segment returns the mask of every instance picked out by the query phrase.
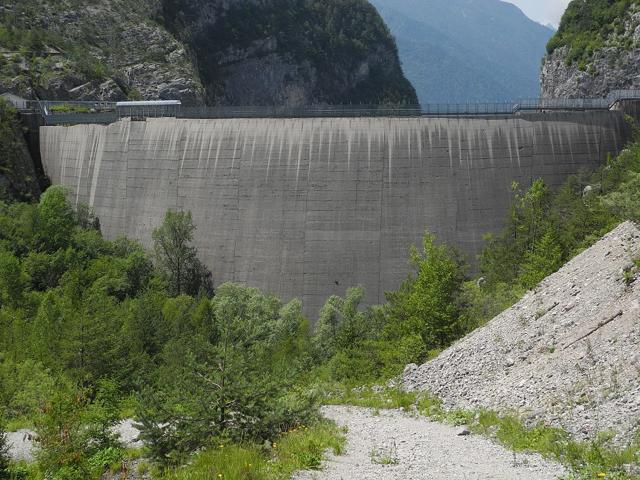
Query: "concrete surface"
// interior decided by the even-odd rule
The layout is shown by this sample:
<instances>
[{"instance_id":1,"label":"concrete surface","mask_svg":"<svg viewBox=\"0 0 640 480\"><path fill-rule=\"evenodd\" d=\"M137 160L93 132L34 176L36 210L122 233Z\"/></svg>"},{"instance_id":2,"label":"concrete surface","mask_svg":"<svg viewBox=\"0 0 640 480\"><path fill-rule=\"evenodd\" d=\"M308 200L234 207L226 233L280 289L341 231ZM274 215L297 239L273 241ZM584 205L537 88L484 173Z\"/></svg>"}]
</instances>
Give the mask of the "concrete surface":
<instances>
[{"instance_id":1,"label":"concrete surface","mask_svg":"<svg viewBox=\"0 0 640 480\"><path fill-rule=\"evenodd\" d=\"M337 118L185 120L172 119L124 120L108 126L92 125L41 127L41 151L44 168L53 183L69 186L74 202L86 202L95 208L107 239L125 234L151 246L151 232L161 224L166 209L190 209L197 227L196 242L201 257L212 270L215 284L227 281L245 282L287 299L300 296L312 321L327 297L359 284L365 287L368 305L384 301L384 292L398 287L408 272L408 251L410 244L419 244L425 228L458 247L473 261L481 248L483 234L500 230L511 199L510 187L514 180L526 186L540 176L553 186L561 184L568 175L593 168L622 148L628 133L621 112L577 112L478 118Z\"/></svg>"}]
</instances>

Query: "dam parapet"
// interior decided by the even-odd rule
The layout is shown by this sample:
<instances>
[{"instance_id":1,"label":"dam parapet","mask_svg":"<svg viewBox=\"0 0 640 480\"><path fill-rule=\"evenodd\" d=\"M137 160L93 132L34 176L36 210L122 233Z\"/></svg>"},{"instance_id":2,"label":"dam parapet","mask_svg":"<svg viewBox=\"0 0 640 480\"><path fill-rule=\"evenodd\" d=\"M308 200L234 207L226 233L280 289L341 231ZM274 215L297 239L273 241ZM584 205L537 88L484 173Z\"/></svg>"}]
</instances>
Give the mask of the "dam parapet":
<instances>
[{"instance_id":1,"label":"dam parapet","mask_svg":"<svg viewBox=\"0 0 640 480\"><path fill-rule=\"evenodd\" d=\"M484 102L453 104L396 105L309 105L296 107L288 106L184 106L176 101L120 102L60 101L29 101L29 108L42 114L44 125L69 125L90 123L105 124L113 123L123 118L134 118L139 119L165 117L171 117L188 119L261 118L332 118L393 117L463 117L519 115L533 113L592 111L604 111L622 108L634 101L640 102L640 90L619 90L611 92L607 98L563 99L523 99L505 102Z\"/></svg>"},{"instance_id":2,"label":"dam parapet","mask_svg":"<svg viewBox=\"0 0 640 480\"><path fill-rule=\"evenodd\" d=\"M526 113L511 115L429 117L251 118L193 119L170 118L122 119L108 125L45 126L40 129L42 161L51 182L69 187L73 202L85 202L95 209L107 239L124 234L151 246L151 232L160 225L167 209L190 210L197 228L195 239L202 260L213 270L215 284L227 281L243 282L286 298L302 298L305 311L313 320L327 297L359 284L365 288L367 305L384 302L384 292L398 287L408 274L408 248L419 243L426 229L460 249L472 263L482 247L484 233L500 231L511 200L511 186L514 181L526 186L541 177L552 187L560 185L569 175L592 170L621 150L631 134L622 111L603 110Z\"/></svg>"}]
</instances>

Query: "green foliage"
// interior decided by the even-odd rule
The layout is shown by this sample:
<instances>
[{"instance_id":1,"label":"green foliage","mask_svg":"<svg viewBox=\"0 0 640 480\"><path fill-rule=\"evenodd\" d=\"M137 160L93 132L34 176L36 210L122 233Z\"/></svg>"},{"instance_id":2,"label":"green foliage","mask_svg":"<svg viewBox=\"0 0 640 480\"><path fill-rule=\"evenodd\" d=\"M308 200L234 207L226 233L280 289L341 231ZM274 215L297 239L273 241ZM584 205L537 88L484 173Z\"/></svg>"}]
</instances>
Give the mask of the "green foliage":
<instances>
[{"instance_id":1,"label":"green foliage","mask_svg":"<svg viewBox=\"0 0 640 480\"><path fill-rule=\"evenodd\" d=\"M557 270L563 263L561 247L555 238L552 232L546 232L533 246L531 250L527 252L522 267L522 272L519 278L520 284L526 288L532 288L549 275Z\"/></svg>"},{"instance_id":2,"label":"green foliage","mask_svg":"<svg viewBox=\"0 0 640 480\"><path fill-rule=\"evenodd\" d=\"M39 363L30 359L17 363L4 357L0 353L0 409L4 409L7 416L11 418L32 418L45 407L51 391L53 391L56 382L50 373Z\"/></svg>"},{"instance_id":3,"label":"green foliage","mask_svg":"<svg viewBox=\"0 0 640 480\"><path fill-rule=\"evenodd\" d=\"M36 240L42 247L45 251L52 252L68 247L71 241L71 237L75 226L75 222L73 210L70 203L67 199L65 187L55 186L49 188L42 196L38 205L37 211L38 217L38 233Z\"/></svg>"},{"instance_id":4,"label":"green foliage","mask_svg":"<svg viewBox=\"0 0 640 480\"><path fill-rule=\"evenodd\" d=\"M632 143L618 157L609 159L607 164L591 175L571 176L556 193L552 194L540 179L535 182L524 194L516 187L514 200L505 229L499 235L489 238L480 258L480 266L484 281L477 288L468 287L473 296L467 296L473 309L484 292L486 302L502 304L517 299L523 290L535 287L539 282L577 254L594 243L623 220L640 221L640 144Z\"/></svg>"},{"instance_id":5,"label":"green foliage","mask_svg":"<svg viewBox=\"0 0 640 480\"><path fill-rule=\"evenodd\" d=\"M10 477L10 467L9 448L4 428L2 415L0 417L0 480L8 480Z\"/></svg>"},{"instance_id":6,"label":"green foliage","mask_svg":"<svg viewBox=\"0 0 640 480\"><path fill-rule=\"evenodd\" d=\"M558 30L547 45L547 52L550 54L560 47L569 46L568 63L578 62L583 64L589 61L594 52L602 48L607 40L615 34L622 34L624 30L624 17L633 4L633 0L573 0L568 6L563 16Z\"/></svg>"},{"instance_id":7,"label":"green foliage","mask_svg":"<svg viewBox=\"0 0 640 480\"><path fill-rule=\"evenodd\" d=\"M408 412L416 402L417 396L416 392L409 392L405 391L400 388L384 388L376 387L372 388L362 387L352 388L338 387L333 391L328 393L323 403L337 405L352 405L366 408L381 409L402 409Z\"/></svg>"},{"instance_id":8,"label":"green foliage","mask_svg":"<svg viewBox=\"0 0 640 480\"><path fill-rule=\"evenodd\" d=\"M189 465L173 469L167 469L161 477L162 480L206 480L220 478L235 480L288 480L295 471L317 469L324 458L328 449L337 455L343 451L345 440L343 433L335 425L328 422L317 422L308 427L302 425L285 432L268 447L251 444L230 445L221 443L197 455Z\"/></svg>"},{"instance_id":9,"label":"green foliage","mask_svg":"<svg viewBox=\"0 0 640 480\"><path fill-rule=\"evenodd\" d=\"M363 312L357 310L364 295L364 290L360 287L348 289L345 299L337 296L333 296L327 300L320 312L313 339L317 357L322 361L326 361L338 352L351 346L354 339L367 337L368 329L367 320Z\"/></svg>"},{"instance_id":10,"label":"green foliage","mask_svg":"<svg viewBox=\"0 0 640 480\"><path fill-rule=\"evenodd\" d=\"M167 211L163 225L153 232L154 248L158 265L167 283L170 294L175 295L180 295L184 293L190 295L197 295L201 289L210 296L213 292L211 275L207 268L198 260L196 250L191 244L196 227L193 224L190 212L177 212Z\"/></svg>"},{"instance_id":11,"label":"green foliage","mask_svg":"<svg viewBox=\"0 0 640 480\"><path fill-rule=\"evenodd\" d=\"M177 463L189 453L210 444L213 438L227 438L237 441L271 439L276 437L281 428L295 425L310 418L314 409L314 397L291 388L306 361L305 341L306 325L301 316L299 301L285 306L274 297L264 296L257 290L230 284L221 285L212 302L211 330L208 338L191 334L194 329L185 329L183 334L176 333L163 350L154 388L145 393L141 402L140 416L144 438L149 440L153 457L162 463Z\"/></svg>"},{"instance_id":12,"label":"green foliage","mask_svg":"<svg viewBox=\"0 0 640 480\"><path fill-rule=\"evenodd\" d=\"M57 480L78 480L92 478L103 471L103 465L98 461L110 449L116 448L117 444L110 430L117 421L117 406L114 402L115 398L115 386L110 382L101 382L96 391L79 390L70 385L59 385L51 394L50 399L43 411L36 419L36 427L40 447L38 454L39 467L45 477Z\"/></svg>"},{"instance_id":13,"label":"green foliage","mask_svg":"<svg viewBox=\"0 0 640 480\"><path fill-rule=\"evenodd\" d=\"M434 236L426 232L424 237L422 252L413 247L410 254L410 262L415 272L405 281L397 292L387 293L390 322L386 328L394 335L406 336L416 334L420 335L425 346L428 350L447 347L464 333L459 305L459 300L464 280L464 270L461 262L455 253L447 246L437 244Z\"/></svg>"}]
</instances>

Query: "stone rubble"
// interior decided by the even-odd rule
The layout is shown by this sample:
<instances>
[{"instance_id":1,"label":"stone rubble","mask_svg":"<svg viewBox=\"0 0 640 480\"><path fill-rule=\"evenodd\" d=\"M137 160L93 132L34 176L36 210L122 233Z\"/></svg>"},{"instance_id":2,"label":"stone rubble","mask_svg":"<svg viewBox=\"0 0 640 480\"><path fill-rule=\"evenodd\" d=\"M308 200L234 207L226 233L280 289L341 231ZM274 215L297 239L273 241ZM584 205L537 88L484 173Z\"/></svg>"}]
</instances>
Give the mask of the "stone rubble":
<instances>
[{"instance_id":1,"label":"stone rubble","mask_svg":"<svg viewBox=\"0 0 640 480\"><path fill-rule=\"evenodd\" d=\"M455 344L433 360L421 366L408 365L403 373L403 385L409 390L426 390L442 399L446 408L488 409L520 415L529 424L543 423L565 429L579 440L593 439L599 431L615 432L615 442L622 445L632 439L640 424L640 278L627 283L624 272L630 270L638 277L634 261L640 257L640 232L634 224L628 222L620 225L592 247L580 254L559 271L546 279L514 306Z\"/></svg>"}]
</instances>

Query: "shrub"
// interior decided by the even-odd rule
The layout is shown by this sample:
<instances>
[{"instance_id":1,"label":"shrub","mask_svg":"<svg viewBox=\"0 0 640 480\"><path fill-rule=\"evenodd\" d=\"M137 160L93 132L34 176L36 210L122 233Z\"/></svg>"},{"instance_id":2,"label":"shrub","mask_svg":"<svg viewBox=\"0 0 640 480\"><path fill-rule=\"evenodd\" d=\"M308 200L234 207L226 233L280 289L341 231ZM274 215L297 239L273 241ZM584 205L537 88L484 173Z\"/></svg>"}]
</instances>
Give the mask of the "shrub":
<instances>
[{"instance_id":1,"label":"shrub","mask_svg":"<svg viewBox=\"0 0 640 480\"><path fill-rule=\"evenodd\" d=\"M0 417L0 480L8 480L10 477L10 473L9 469L10 465L9 448L3 423L2 422L2 417Z\"/></svg>"},{"instance_id":2,"label":"shrub","mask_svg":"<svg viewBox=\"0 0 640 480\"><path fill-rule=\"evenodd\" d=\"M91 477L104 466L99 462L113 453L118 445L111 430L117 420L117 404L114 403L116 394L115 384L104 381L95 392L75 388L69 384L60 386L51 393L50 400L43 412L37 419L36 426L40 448L37 456L40 469L45 476L54 480L84 480Z\"/></svg>"}]
</instances>

